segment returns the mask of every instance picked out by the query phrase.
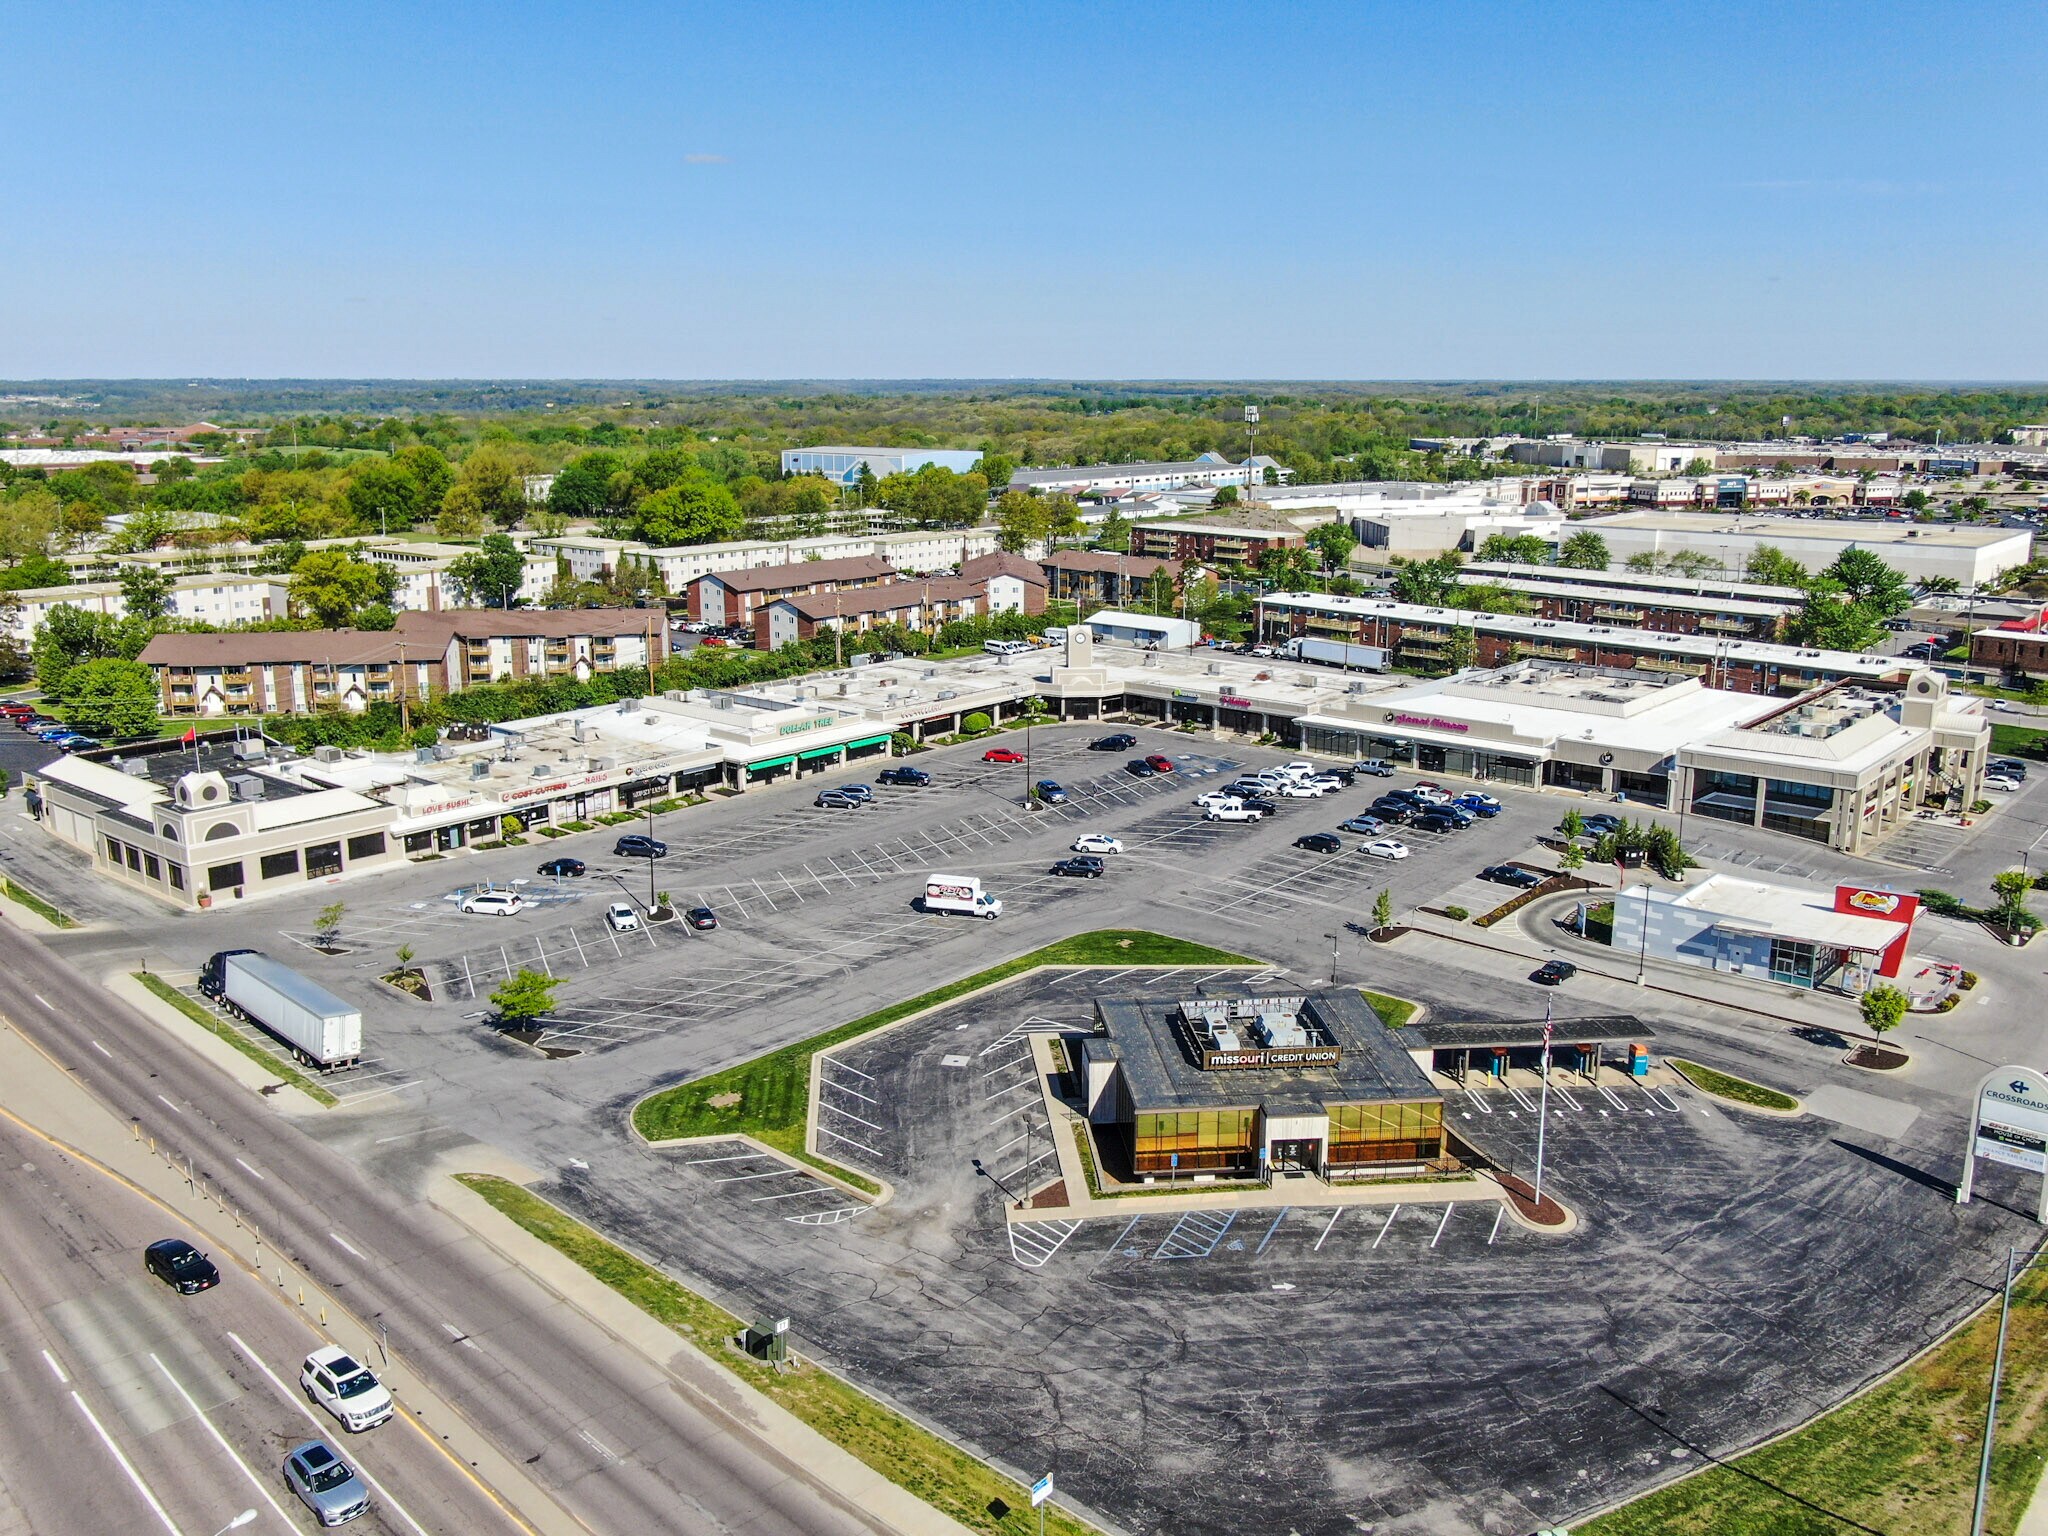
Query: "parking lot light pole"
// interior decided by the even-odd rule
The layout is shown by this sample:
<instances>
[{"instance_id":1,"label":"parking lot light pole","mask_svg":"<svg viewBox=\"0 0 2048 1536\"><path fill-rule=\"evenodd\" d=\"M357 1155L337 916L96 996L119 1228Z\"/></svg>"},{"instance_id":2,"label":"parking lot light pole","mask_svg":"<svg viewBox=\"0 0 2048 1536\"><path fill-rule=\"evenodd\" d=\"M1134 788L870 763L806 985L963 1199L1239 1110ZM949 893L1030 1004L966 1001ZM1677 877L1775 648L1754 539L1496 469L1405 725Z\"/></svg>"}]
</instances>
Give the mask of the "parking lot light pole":
<instances>
[{"instance_id":1,"label":"parking lot light pole","mask_svg":"<svg viewBox=\"0 0 2048 1536\"><path fill-rule=\"evenodd\" d=\"M984 1165L980 1158L972 1159L972 1167L977 1174L989 1180L1021 1209L1024 1203L1015 1193Z\"/></svg>"},{"instance_id":2,"label":"parking lot light pole","mask_svg":"<svg viewBox=\"0 0 2048 1536\"><path fill-rule=\"evenodd\" d=\"M1544 1169L1545 1135L1547 1127L1547 1102L1552 1030L1552 1002L1546 997L1546 1012L1542 1041L1542 1077L1534 1186L1534 1202L1536 1219L1540 1219L1540 1210Z\"/></svg>"},{"instance_id":3,"label":"parking lot light pole","mask_svg":"<svg viewBox=\"0 0 2048 1536\"><path fill-rule=\"evenodd\" d=\"M648 908L651 915L656 906L655 894L655 845L654 841L655 817L650 808L646 813L648 846L647 852L649 887Z\"/></svg>"}]
</instances>

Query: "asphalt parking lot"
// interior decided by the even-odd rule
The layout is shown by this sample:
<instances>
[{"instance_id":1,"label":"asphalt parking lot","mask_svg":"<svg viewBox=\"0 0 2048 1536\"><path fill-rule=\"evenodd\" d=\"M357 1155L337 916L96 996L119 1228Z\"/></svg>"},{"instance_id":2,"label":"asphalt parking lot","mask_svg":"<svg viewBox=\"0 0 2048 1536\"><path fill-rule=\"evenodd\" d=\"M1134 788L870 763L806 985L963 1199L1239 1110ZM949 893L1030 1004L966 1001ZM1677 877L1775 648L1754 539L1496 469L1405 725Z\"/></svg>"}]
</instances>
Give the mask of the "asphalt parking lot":
<instances>
[{"instance_id":1,"label":"asphalt parking lot","mask_svg":"<svg viewBox=\"0 0 2048 1536\"><path fill-rule=\"evenodd\" d=\"M1080 1025L1094 989L1193 989L1202 971L1036 975L840 1051L825 1070L831 1150L894 1181L897 1198L863 1215L812 1224L789 1219L831 1196L766 1200L784 1181L747 1162L706 1163L698 1146L625 1156L549 1191L673 1261L743 1310L791 1314L802 1344L1018 1468L1059 1465L1063 1485L1131 1531L1527 1532L1662 1479L1696 1446L1732 1447L1803 1418L1975 1304L2025 1222L2024 1198L1965 1213L1920 1170L1939 1167L1956 1123L1930 1111L1894 1141L1820 1117L1781 1122L1728 1109L1682 1089L1554 1087L1546 1136L1550 1187L1583 1217L1578 1233L1545 1239L1500 1218L1497 1207L1417 1199L1399 1206L1148 1214L1138 1196L1113 1218L1005 1224L1002 1189L973 1171L975 1158L1013 1190L1046 1175L1046 1127L1022 1044L1025 1033ZM1536 1135L1536 1095L1494 1087L1449 1095L1451 1121L1505 1164L1529 1172ZM1674 1029L1666 1048L1712 1049ZM1192 1467L1204 1468L1199 1500L1185 1490Z\"/></svg>"}]
</instances>

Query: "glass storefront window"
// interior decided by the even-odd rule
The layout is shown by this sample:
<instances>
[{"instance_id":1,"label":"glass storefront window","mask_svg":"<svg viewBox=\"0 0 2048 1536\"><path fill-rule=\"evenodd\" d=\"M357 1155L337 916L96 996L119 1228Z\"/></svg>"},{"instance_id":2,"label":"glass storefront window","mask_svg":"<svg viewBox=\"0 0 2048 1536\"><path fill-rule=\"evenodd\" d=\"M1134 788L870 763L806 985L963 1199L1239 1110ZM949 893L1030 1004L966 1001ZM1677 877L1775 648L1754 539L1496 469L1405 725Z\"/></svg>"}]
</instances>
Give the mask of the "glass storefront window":
<instances>
[{"instance_id":1,"label":"glass storefront window","mask_svg":"<svg viewBox=\"0 0 2048 1536\"><path fill-rule=\"evenodd\" d=\"M1248 1167L1255 1157L1250 1144L1258 1111L1247 1108L1143 1112L1134 1117L1133 1166L1138 1173L1193 1171Z\"/></svg>"},{"instance_id":2,"label":"glass storefront window","mask_svg":"<svg viewBox=\"0 0 2048 1536\"><path fill-rule=\"evenodd\" d=\"M1396 1103L1390 1104L1334 1105L1329 1108L1331 1135L1328 1160L1331 1164L1426 1161L1440 1156L1443 1148L1442 1105L1435 1103Z\"/></svg>"}]
</instances>

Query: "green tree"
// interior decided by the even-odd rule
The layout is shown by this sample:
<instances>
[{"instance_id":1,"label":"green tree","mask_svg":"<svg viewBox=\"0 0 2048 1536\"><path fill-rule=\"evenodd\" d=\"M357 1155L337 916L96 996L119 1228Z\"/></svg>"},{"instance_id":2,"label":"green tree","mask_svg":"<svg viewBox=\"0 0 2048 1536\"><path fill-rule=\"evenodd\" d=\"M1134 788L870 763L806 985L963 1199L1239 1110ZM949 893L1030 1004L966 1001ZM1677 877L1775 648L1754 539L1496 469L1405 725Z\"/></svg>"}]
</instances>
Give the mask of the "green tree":
<instances>
[{"instance_id":1,"label":"green tree","mask_svg":"<svg viewBox=\"0 0 2048 1536\"><path fill-rule=\"evenodd\" d=\"M530 968L523 967L489 994L489 1001L500 1023L513 1027L526 1025L552 1011L555 1005L556 978Z\"/></svg>"},{"instance_id":2,"label":"green tree","mask_svg":"<svg viewBox=\"0 0 2048 1536\"><path fill-rule=\"evenodd\" d=\"M90 612L65 603L49 611L34 633L31 650L38 683L45 693L61 699L68 671L85 662L108 658L131 659L140 646L131 651L121 622L107 614Z\"/></svg>"},{"instance_id":3,"label":"green tree","mask_svg":"<svg viewBox=\"0 0 2048 1536\"><path fill-rule=\"evenodd\" d=\"M1079 538L1085 529L1078 504L1070 497L1057 494L1042 498L1048 520L1047 550L1056 549L1064 542L1069 543Z\"/></svg>"},{"instance_id":4,"label":"green tree","mask_svg":"<svg viewBox=\"0 0 2048 1536\"><path fill-rule=\"evenodd\" d=\"M1922 578L1919 584L1923 593L1930 595L1956 595L1960 590L1961 582L1955 577L1938 575Z\"/></svg>"},{"instance_id":5,"label":"green tree","mask_svg":"<svg viewBox=\"0 0 2048 1536\"><path fill-rule=\"evenodd\" d=\"M1462 672L1474 666L1477 659L1477 643L1475 631L1467 625L1458 625L1449 632L1444 651L1444 664L1452 672Z\"/></svg>"},{"instance_id":6,"label":"green tree","mask_svg":"<svg viewBox=\"0 0 2048 1536\"><path fill-rule=\"evenodd\" d=\"M1666 563L1669 570L1680 575L1693 578L1720 574L1726 568L1719 559L1702 551L1688 549L1679 551L1671 555Z\"/></svg>"},{"instance_id":7,"label":"green tree","mask_svg":"<svg viewBox=\"0 0 2048 1536\"><path fill-rule=\"evenodd\" d=\"M1001 549L1014 553L1044 542L1050 535L1051 517L1042 499L1021 491L1006 491L998 498L996 506L997 545Z\"/></svg>"},{"instance_id":8,"label":"green tree","mask_svg":"<svg viewBox=\"0 0 2048 1536\"><path fill-rule=\"evenodd\" d=\"M1845 551L1821 574L1837 585L1847 599L1878 621L1905 612L1912 604L1910 589L1904 577L1872 550L1851 547Z\"/></svg>"},{"instance_id":9,"label":"green tree","mask_svg":"<svg viewBox=\"0 0 2048 1536\"><path fill-rule=\"evenodd\" d=\"M125 613L128 618L147 621L161 618L169 612L173 580L154 566L138 565L122 568L119 579Z\"/></svg>"},{"instance_id":10,"label":"green tree","mask_svg":"<svg viewBox=\"0 0 2048 1536\"><path fill-rule=\"evenodd\" d=\"M30 556L0 573L0 590L13 591L66 586L73 584L71 574L65 565L39 554Z\"/></svg>"},{"instance_id":11,"label":"green tree","mask_svg":"<svg viewBox=\"0 0 2048 1536\"><path fill-rule=\"evenodd\" d=\"M1666 559L1659 552L1646 550L1630 555L1623 564L1627 571L1640 574L1658 574L1666 568Z\"/></svg>"},{"instance_id":12,"label":"green tree","mask_svg":"<svg viewBox=\"0 0 2048 1536\"><path fill-rule=\"evenodd\" d=\"M1537 565L1548 563L1552 547L1542 538L1533 534L1505 534L1495 533L1482 540L1475 557L1480 562Z\"/></svg>"},{"instance_id":13,"label":"green tree","mask_svg":"<svg viewBox=\"0 0 2048 1536\"><path fill-rule=\"evenodd\" d=\"M999 490L1006 487L1017 466L1016 460L1004 454L984 451L983 457L975 467L976 472L980 473L991 490Z\"/></svg>"},{"instance_id":14,"label":"green tree","mask_svg":"<svg viewBox=\"0 0 2048 1536\"><path fill-rule=\"evenodd\" d=\"M171 539L177 526L172 514L166 509L146 507L128 514L118 532L109 540L108 547L112 553L140 553L152 550Z\"/></svg>"},{"instance_id":15,"label":"green tree","mask_svg":"<svg viewBox=\"0 0 2048 1536\"><path fill-rule=\"evenodd\" d=\"M1227 485L1215 488L1211 502L1212 507L1221 508L1236 506L1240 499L1240 492L1236 486Z\"/></svg>"},{"instance_id":16,"label":"green tree","mask_svg":"<svg viewBox=\"0 0 2048 1536\"><path fill-rule=\"evenodd\" d=\"M322 907L316 915L313 924L316 938L321 946L331 948L339 941L346 910L345 902L338 901Z\"/></svg>"},{"instance_id":17,"label":"green tree","mask_svg":"<svg viewBox=\"0 0 2048 1536\"><path fill-rule=\"evenodd\" d=\"M1532 605L1526 597L1497 582L1478 582L1457 586L1450 595L1454 605L1469 611L1510 614L1531 612Z\"/></svg>"},{"instance_id":18,"label":"green tree","mask_svg":"<svg viewBox=\"0 0 2048 1536\"><path fill-rule=\"evenodd\" d=\"M1334 520L1311 529L1307 536L1307 543L1320 554L1325 570L1342 570L1359 542L1347 522Z\"/></svg>"},{"instance_id":19,"label":"green tree","mask_svg":"<svg viewBox=\"0 0 2048 1536\"><path fill-rule=\"evenodd\" d=\"M645 498L633 511L634 536L656 547L712 542L738 537L745 520L734 494L721 482L700 470Z\"/></svg>"},{"instance_id":20,"label":"green tree","mask_svg":"<svg viewBox=\"0 0 2048 1536\"><path fill-rule=\"evenodd\" d=\"M524 557L512 539L502 532L485 535L476 550L455 559L448 567L447 578L461 589L467 601L478 606L509 608L517 601L524 578Z\"/></svg>"},{"instance_id":21,"label":"green tree","mask_svg":"<svg viewBox=\"0 0 2048 1536\"><path fill-rule=\"evenodd\" d=\"M966 527L980 520L986 501L988 483L979 473L956 474L938 465L927 465L913 473L884 476L875 493L880 504L923 526Z\"/></svg>"},{"instance_id":22,"label":"green tree","mask_svg":"<svg viewBox=\"0 0 2048 1536\"><path fill-rule=\"evenodd\" d=\"M1585 826L1583 817L1576 808L1566 810L1560 821L1560 832L1569 841L1575 841L1584 834Z\"/></svg>"},{"instance_id":23,"label":"green tree","mask_svg":"<svg viewBox=\"0 0 2048 1536\"><path fill-rule=\"evenodd\" d=\"M1803 589L1811 578L1805 567L1774 546L1760 545L1749 555L1744 568L1744 580L1758 584Z\"/></svg>"},{"instance_id":24,"label":"green tree","mask_svg":"<svg viewBox=\"0 0 2048 1536\"><path fill-rule=\"evenodd\" d=\"M549 492L548 505L552 511L566 518L595 518L630 510L630 491L627 485L614 488L613 481L626 466L621 455L608 451L596 451L579 456L557 473Z\"/></svg>"},{"instance_id":25,"label":"green tree","mask_svg":"<svg viewBox=\"0 0 2048 1536\"><path fill-rule=\"evenodd\" d=\"M1686 463L1682 471L1683 476L1698 477L1707 475L1713 472L1714 466L1712 462L1704 457L1695 457Z\"/></svg>"},{"instance_id":26,"label":"green tree","mask_svg":"<svg viewBox=\"0 0 2048 1536\"><path fill-rule=\"evenodd\" d=\"M89 734L108 739L130 738L152 734L158 721L160 694L151 669L135 661L108 657L83 662L66 670L61 696L67 720Z\"/></svg>"},{"instance_id":27,"label":"green tree","mask_svg":"<svg viewBox=\"0 0 2048 1536\"><path fill-rule=\"evenodd\" d=\"M405 464L393 459L364 461L353 473L342 496L352 516L362 530L380 533L394 527L402 531L413 527L427 511L419 482Z\"/></svg>"},{"instance_id":28,"label":"green tree","mask_svg":"<svg viewBox=\"0 0 2048 1536\"><path fill-rule=\"evenodd\" d=\"M1605 571L1610 563L1610 555L1607 543L1601 535L1591 531L1580 531L1563 540L1559 548L1557 564L1563 567L1593 571Z\"/></svg>"},{"instance_id":29,"label":"green tree","mask_svg":"<svg viewBox=\"0 0 2048 1536\"><path fill-rule=\"evenodd\" d=\"M1383 886L1376 896L1371 915L1373 926L1376 930L1383 930L1391 924L1393 909L1390 887Z\"/></svg>"},{"instance_id":30,"label":"green tree","mask_svg":"<svg viewBox=\"0 0 2048 1536\"><path fill-rule=\"evenodd\" d=\"M1881 1040L1883 1035L1899 1027L1908 1012L1910 1000L1905 992L1891 984L1880 983L1867 990L1859 999L1859 1009L1863 1023L1870 1033Z\"/></svg>"},{"instance_id":31,"label":"green tree","mask_svg":"<svg viewBox=\"0 0 2048 1536\"><path fill-rule=\"evenodd\" d=\"M525 491L524 477L538 468L538 463L526 450L502 443L484 442L463 459L451 495L463 494L464 506L473 507L483 520L508 528L518 525L530 507Z\"/></svg>"},{"instance_id":32,"label":"green tree","mask_svg":"<svg viewBox=\"0 0 2048 1536\"><path fill-rule=\"evenodd\" d=\"M1098 549L1113 552L1128 552L1131 533L1131 524L1118 509L1112 507L1097 528L1095 543Z\"/></svg>"},{"instance_id":33,"label":"green tree","mask_svg":"<svg viewBox=\"0 0 2048 1536\"><path fill-rule=\"evenodd\" d=\"M1585 852L1582 846L1575 842L1570 842L1558 856L1558 866L1567 873L1575 873L1582 868L1585 862Z\"/></svg>"},{"instance_id":34,"label":"green tree","mask_svg":"<svg viewBox=\"0 0 2048 1536\"><path fill-rule=\"evenodd\" d=\"M473 539L480 535L486 525L486 513L480 498L471 487L457 484L451 487L444 497L436 521L436 532L444 539L459 541Z\"/></svg>"},{"instance_id":35,"label":"green tree","mask_svg":"<svg viewBox=\"0 0 2048 1536\"><path fill-rule=\"evenodd\" d=\"M1441 607L1450 605L1457 587L1456 575L1462 563L1457 553L1452 551L1428 559L1408 562L1395 569L1392 582L1394 594L1401 602Z\"/></svg>"},{"instance_id":36,"label":"green tree","mask_svg":"<svg viewBox=\"0 0 2048 1536\"><path fill-rule=\"evenodd\" d=\"M2030 931L2039 925L2039 920L2027 908L2027 897L2032 888L2031 876L2021 870L2005 870L1993 876L1990 885L1997 899L1993 911L2010 939L2015 931Z\"/></svg>"},{"instance_id":37,"label":"green tree","mask_svg":"<svg viewBox=\"0 0 2048 1536\"><path fill-rule=\"evenodd\" d=\"M455 479L455 471L441 452L431 445L420 443L400 448L391 461L406 473L416 485L415 522L424 520L440 507Z\"/></svg>"},{"instance_id":38,"label":"green tree","mask_svg":"<svg viewBox=\"0 0 2048 1536\"><path fill-rule=\"evenodd\" d=\"M396 573L391 567L363 559L348 550L330 548L307 552L292 570L289 589L292 608L324 627L346 627L358 610L372 603L388 603L396 590Z\"/></svg>"},{"instance_id":39,"label":"green tree","mask_svg":"<svg viewBox=\"0 0 2048 1536\"><path fill-rule=\"evenodd\" d=\"M1917 512L1926 510L1930 504L1929 498L1924 490L1916 488L1906 492L1901 499L1901 504L1908 509Z\"/></svg>"}]
</instances>

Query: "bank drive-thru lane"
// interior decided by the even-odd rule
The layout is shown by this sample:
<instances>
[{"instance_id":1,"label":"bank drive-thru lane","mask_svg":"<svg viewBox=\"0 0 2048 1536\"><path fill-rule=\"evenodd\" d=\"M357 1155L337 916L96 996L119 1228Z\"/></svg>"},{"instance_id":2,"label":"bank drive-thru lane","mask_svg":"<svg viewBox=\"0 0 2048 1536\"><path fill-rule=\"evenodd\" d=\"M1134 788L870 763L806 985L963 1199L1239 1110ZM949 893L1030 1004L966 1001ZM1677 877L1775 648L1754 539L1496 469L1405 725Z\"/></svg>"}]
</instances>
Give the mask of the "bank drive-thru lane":
<instances>
[{"instance_id":1,"label":"bank drive-thru lane","mask_svg":"<svg viewBox=\"0 0 2048 1536\"><path fill-rule=\"evenodd\" d=\"M301 1396L294 1378L305 1354L327 1342L274 1291L225 1261L219 1287L182 1297L142 1271L141 1250L159 1237L193 1235L149 1200L7 1120L0 1122L0 1251L9 1257L0 1279L0 1460L0 1531L72 1536L131 1530L209 1536L243 1509L254 1509L257 1536L285 1536L309 1524L279 1474L284 1452L314 1435L325 1438L374 1482L372 1511L357 1529L406 1536L523 1532L413 1420L401 1415L364 1434L348 1435Z\"/></svg>"},{"instance_id":2,"label":"bank drive-thru lane","mask_svg":"<svg viewBox=\"0 0 2048 1536\"><path fill-rule=\"evenodd\" d=\"M103 1102L166 1148L192 1156L194 1167L240 1209L263 1212L264 1238L346 1303L356 1317L387 1329L390 1348L593 1532L857 1534L881 1528L808 1481L801 1470L693 1396L431 1207L384 1185L263 1108L128 1007L15 930L0 927L0 963L14 983L4 1013Z\"/></svg>"}]
</instances>

